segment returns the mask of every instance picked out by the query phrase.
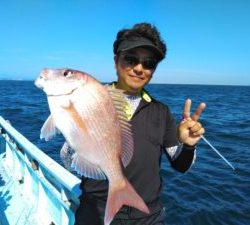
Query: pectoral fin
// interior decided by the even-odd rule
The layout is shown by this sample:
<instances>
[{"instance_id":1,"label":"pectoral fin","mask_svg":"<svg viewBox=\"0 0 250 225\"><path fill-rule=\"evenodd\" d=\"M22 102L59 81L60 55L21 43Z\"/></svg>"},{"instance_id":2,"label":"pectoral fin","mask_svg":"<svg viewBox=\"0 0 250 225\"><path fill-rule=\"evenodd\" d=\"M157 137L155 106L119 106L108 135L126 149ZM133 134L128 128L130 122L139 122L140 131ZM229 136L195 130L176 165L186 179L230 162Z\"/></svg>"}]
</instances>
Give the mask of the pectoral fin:
<instances>
[{"instance_id":1,"label":"pectoral fin","mask_svg":"<svg viewBox=\"0 0 250 225\"><path fill-rule=\"evenodd\" d=\"M85 122L81 117L77 111L74 105L74 103L73 105L71 101L70 104L68 108L65 108L65 112L66 110L72 119L73 119L75 125L76 123L77 125L83 133L86 138L90 139L90 135L89 134L88 129Z\"/></svg>"},{"instance_id":2,"label":"pectoral fin","mask_svg":"<svg viewBox=\"0 0 250 225\"><path fill-rule=\"evenodd\" d=\"M45 138L45 141L49 141L51 139L55 136L56 136L56 134L60 133L56 127L55 123L51 115L50 115L45 122L41 129L40 138L41 139Z\"/></svg>"}]
</instances>

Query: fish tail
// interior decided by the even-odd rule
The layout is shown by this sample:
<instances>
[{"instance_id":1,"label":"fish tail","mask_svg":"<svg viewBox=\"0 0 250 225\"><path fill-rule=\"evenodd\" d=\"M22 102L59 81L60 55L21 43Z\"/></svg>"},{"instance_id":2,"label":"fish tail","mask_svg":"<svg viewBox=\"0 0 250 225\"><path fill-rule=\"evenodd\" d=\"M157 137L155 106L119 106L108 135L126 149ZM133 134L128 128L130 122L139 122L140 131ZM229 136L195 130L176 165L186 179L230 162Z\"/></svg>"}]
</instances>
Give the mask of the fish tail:
<instances>
[{"instance_id":1,"label":"fish tail","mask_svg":"<svg viewBox=\"0 0 250 225\"><path fill-rule=\"evenodd\" d=\"M104 221L105 225L109 225L113 219L115 215L123 205L131 206L138 209L143 212L148 214L149 210L144 201L136 192L132 186L126 178L125 179L124 185L121 186L123 187L112 187L112 184L109 190L108 197L106 205L105 216L105 217Z\"/></svg>"}]
</instances>

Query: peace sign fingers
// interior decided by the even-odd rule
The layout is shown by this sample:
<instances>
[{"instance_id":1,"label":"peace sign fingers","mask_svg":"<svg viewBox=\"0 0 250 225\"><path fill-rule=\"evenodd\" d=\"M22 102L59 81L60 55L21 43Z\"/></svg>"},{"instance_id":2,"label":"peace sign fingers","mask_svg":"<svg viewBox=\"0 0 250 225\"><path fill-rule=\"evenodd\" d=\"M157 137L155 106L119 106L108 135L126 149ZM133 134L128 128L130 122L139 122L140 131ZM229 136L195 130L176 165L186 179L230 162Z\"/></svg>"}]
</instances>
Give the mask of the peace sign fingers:
<instances>
[{"instance_id":1,"label":"peace sign fingers","mask_svg":"<svg viewBox=\"0 0 250 225\"><path fill-rule=\"evenodd\" d=\"M202 134L203 135L205 131L205 130L202 125L202 124L198 122L199 119L206 106L205 103L201 103L197 108L195 112L191 115L190 111L192 102L190 99L186 99L183 111L183 119L180 123L179 127L178 128L178 137L180 141L181 142L187 145L192 146L196 145L199 140L200 140Z\"/></svg>"},{"instance_id":2,"label":"peace sign fingers","mask_svg":"<svg viewBox=\"0 0 250 225\"><path fill-rule=\"evenodd\" d=\"M183 119L188 119L190 116L191 105L192 103L191 99L187 99L185 102L183 113ZM205 103L201 103L197 108L194 114L191 116L192 120L197 121L200 117L206 106Z\"/></svg>"}]
</instances>

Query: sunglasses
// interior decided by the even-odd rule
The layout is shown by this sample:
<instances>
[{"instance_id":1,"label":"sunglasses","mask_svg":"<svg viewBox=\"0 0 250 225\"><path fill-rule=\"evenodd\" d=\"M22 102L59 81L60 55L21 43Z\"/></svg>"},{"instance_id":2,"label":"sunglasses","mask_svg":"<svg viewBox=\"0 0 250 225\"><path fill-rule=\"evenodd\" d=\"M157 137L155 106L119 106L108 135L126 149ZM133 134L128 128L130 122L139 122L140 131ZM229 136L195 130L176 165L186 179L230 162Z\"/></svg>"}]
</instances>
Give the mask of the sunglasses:
<instances>
[{"instance_id":1,"label":"sunglasses","mask_svg":"<svg viewBox=\"0 0 250 225\"><path fill-rule=\"evenodd\" d=\"M156 67L158 63L157 60L151 57L146 57L141 59L134 55L124 55L126 54L120 56L122 56L122 61L124 66L129 67L133 67L139 64L142 64L143 68L147 70L154 70Z\"/></svg>"}]
</instances>

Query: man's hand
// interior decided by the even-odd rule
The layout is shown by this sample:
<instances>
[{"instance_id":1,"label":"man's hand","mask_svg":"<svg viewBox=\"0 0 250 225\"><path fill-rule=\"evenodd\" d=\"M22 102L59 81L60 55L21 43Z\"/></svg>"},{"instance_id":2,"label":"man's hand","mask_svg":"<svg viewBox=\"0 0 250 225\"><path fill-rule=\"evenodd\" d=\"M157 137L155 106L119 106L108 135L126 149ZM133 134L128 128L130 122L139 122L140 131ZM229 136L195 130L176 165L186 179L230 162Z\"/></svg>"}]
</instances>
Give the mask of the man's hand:
<instances>
[{"instance_id":1,"label":"man's hand","mask_svg":"<svg viewBox=\"0 0 250 225\"><path fill-rule=\"evenodd\" d=\"M205 103L201 103L197 108L195 112L191 117L190 113L191 105L192 103L190 99L187 99L185 103L184 109L183 112L183 119L180 123L178 129L178 135L179 141L186 145L193 146L197 144L201 137L205 132L205 130L202 126L198 121L202 113L206 106Z\"/></svg>"}]
</instances>

